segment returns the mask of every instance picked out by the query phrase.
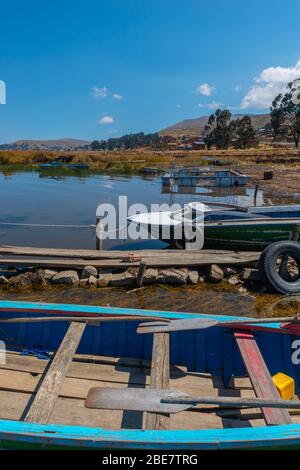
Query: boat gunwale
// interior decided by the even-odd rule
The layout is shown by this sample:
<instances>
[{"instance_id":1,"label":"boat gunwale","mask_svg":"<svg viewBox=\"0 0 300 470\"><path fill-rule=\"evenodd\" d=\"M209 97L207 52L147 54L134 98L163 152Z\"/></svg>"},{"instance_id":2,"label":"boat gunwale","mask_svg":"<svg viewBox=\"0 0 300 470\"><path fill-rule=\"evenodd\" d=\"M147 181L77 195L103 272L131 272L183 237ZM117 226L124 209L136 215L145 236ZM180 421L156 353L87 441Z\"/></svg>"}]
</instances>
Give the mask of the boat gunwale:
<instances>
[{"instance_id":1,"label":"boat gunwale","mask_svg":"<svg viewBox=\"0 0 300 470\"><path fill-rule=\"evenodd\" d=\"M98 448L165 449L171 448L182 449L189 449L193 448L201 450L215 449L259 447L296 445L300 445L300 424L295 424L268 426L262 426L249 428L183 430L131 430L125 429L113 430L83 426L71 425L29 423L23 421L5 420L0 420L0 441L30 443L38 445Z\"/></svg>"},{"instance_id":2,"label":"boat gunwale","mask_svg":"<svg viewBox=\"0 0 300 470\"><path fill-rule=\"evenodd\" d=\"M274 332L289 333L287 329L282 328L282 322L277 322L274 317L274 323L270 323L263 325L260 323L255 323L255 318L244 316L215 315L195 313L164 311L127 308L91 306L87 306L78 304L64 304L38 303L22 301L10 301L0 300L0 312L7 312L11 313L16 312L40 314L51 314L55 315L64 312L67 321L67 315L78 316L87 316L91 315L100 316L119 316L121 322L122 320L126 321L126 317L139 316L147 318L152 317L160 317L170 319L188 319L196 317L206 319L217 320L221 323L227 323L234 320L249 321L245 327L253 327L260 330Z\"/></svg>"}]
</instances>

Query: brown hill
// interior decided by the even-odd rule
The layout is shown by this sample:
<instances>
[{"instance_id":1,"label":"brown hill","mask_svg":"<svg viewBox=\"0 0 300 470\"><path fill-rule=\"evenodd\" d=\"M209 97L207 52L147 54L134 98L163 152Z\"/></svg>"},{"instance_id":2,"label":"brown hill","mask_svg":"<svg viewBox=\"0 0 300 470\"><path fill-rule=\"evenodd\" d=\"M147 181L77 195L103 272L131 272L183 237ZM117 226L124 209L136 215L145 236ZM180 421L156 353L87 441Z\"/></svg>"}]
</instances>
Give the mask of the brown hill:
<instances>
[{"instance_id":1,"label":"brown hill","mask_svg":"<svg viewBox=\"0 0 300 470\"><path fill-rule=\"evenodd\" d=\"M202 117L191 119L187 119L179 122L160 131L159 134L163 136L169 135L170 136L175 136L189 135L193 136L201 134L208 120L209 116L202 116ZM251 118L253 127L256 129L263 127L271 120L269 114L251 114L249 115ZM237 114L232 116L232 119L236 119L245 116L242 114Z\"/></svg>"},{"instance_id":2,"label":"brown hill","mask_svg":"<svg viewBox=\"0 0 300 470\"><path fill-rule=\"evenodd\" d=\"M73 151L79 149L81 149L85 146L90 144L90 142L84 140L69 138L63 138L65 139L49 140L20 140L7 144L0 145L0 150L44 150Z\"/></svg>"}]
</instances>

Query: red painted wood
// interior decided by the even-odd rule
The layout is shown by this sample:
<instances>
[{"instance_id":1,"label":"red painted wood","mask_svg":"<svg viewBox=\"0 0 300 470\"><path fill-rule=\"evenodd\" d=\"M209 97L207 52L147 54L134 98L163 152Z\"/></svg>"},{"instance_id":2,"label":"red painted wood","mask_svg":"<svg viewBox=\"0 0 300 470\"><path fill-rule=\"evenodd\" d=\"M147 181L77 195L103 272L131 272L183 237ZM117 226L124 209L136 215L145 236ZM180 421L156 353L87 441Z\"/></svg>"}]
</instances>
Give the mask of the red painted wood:
<instances>
[{"instance_id":1,"label":"red painted wood","mask_svg":"<svg viewBox=\"0 0 300 470\"><path fill-rule=\"evenodd\" d=\"M0 308L0 312L7 312L20 313L18 312L25 313L38 313L43 315L47 315L51 314L61 316L96 316L94 317L102 316L106 316L100 314L83 312L75 311L77 312L59 310L43 309L33 308L35 309L25 308L11 308L7 307L9 308Z\"/></svg>"},{"instance_id":2,"label":"red painted wood","mask_svg":"<svg viewBox=\"0 0 300 470\"><path fill-rule=\"evenodd\" d=\"M274 384L271 376L252 333L244 330L240 330L233 333L235 337L247 371L256 395L258 398L271 399L280 399L280 396ZM265 420L268 425L288 424L293 422L287 409L262 408Z\"/></svg>"},{"instance_id":3,"label":"red painted wood","mask_svg":"<svg viewBox=\"0 0 300 470\"><path fill-rule=\"evenodd\" d=\"M26 313L41 314L42 316L53 315L62 316L66 316L66 321L68 320L67 317L69 316L76 317L74 316L82 317L86 316L88 317L107 318L111 317L115 318L119 318L120 320L124 320L132 318L129 314L128 316L111 313L109 316L108 314L81 312L77 311L75 312L62 310L40 309L36 308L32 309L28 308L0 308L0 312ZM144 317L137 315L139 317L138 320L142 320Z\"/></svg>"},{"instance_id":4,"label":"red painted wood","mask_svg":"<svg viewBox=\"0 0 300 470\"><path fill-rule=\"evenodd\" d=\"M242 324L244 323L233 325L229 323L226 326L226 323L222 324L223 328L227 326L231 328L235 331L243 329L243 330L248 331L263 331L275 333L288 334L288 331L284 330L282 326L287 324L282 324L277 327L279 328L273 327L269 327L268 324L263 324L259 325L259 324L255 325L253 320L253 324L249 323L250 324ZM276 323L276 319L275 318L274 323Z\"/></svg>"},{"instance_id":5,"label":"red painted wood","mask_svg":"<svg viewBox=\"0 0 300 470\"><path fill-rule=\"evenodd\" d=\"M295 335L299 335L300 333L300 324L298 323L286 323L281 325L283 330L287 333L290 334Z\"/></svg>"}]
</instances>

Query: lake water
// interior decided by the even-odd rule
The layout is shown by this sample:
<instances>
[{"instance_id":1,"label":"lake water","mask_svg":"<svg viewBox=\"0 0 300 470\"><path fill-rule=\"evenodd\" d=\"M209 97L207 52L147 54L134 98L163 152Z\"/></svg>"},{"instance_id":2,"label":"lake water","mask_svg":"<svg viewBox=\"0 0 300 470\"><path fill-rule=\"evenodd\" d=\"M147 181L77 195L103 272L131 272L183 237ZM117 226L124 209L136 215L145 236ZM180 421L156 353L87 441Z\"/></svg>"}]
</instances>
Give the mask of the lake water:
<instances>
[{"instance_id":1,"label":"lake water","mask_svg":"<svg viewBox=\"0 0 300 470\"><path fill-rule=\"evenodd\" d=\"M207 187L185 188L179 193L171 194L163 189L159 177L145 178L138 176L111 176L99 175L77 176L57 176L34 172L0 173L0 244L31 246L67 248L95 248L95 241L93 231L90 225L95 223L95 215L97 206L102 203L112 203L118 210L118 196L128 196L128 205L136 203L142 203L150 210L151 204L169 204L178 203L182 205L192 201L199 201L210 200L242 205L253 204L253 198L254 190L250 188L219 188ZM161 248L167 245L159 241L151 240L142 241L120 240L104 240L103 249L123 249ZM64 225L87 225L83 228L35 227L17 225L5 225L5 223ZM263 194L259 192L257 201L259 205L264 203Z\"/></svg>"}]
</instances>

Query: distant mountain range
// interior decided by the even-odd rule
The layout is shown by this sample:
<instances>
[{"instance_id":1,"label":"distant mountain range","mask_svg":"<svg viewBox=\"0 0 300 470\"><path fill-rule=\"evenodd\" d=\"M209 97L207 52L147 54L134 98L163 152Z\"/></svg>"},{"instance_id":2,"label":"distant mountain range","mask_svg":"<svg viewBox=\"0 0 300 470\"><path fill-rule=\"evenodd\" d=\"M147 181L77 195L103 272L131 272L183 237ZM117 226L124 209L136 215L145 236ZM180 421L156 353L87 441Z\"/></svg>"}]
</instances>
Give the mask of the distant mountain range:
<instances>
[{"instance_id":1,"label":"distant mountain range","mask_svg":"<svg viewBox=\"0 0 300 470\"><path fill-rule=\"evenodd\" d=\"M204 128L207 123L209 116L203 116L198 118L192 119L187 119L179 122L164 129L159 132L160 135L165 136L167 135L177 137L175 136L188 135L193 136L200 135ZM269 114L251 114L249 115L251 118L253 127L256 129L263 127L271 120ZM243 114L232 115L232 120L240 118L244 116Z\"/></svg>"},{"instance_id":2,"label":"distant mountain range","mask_svg":"<svg viewBox=\"0 0 300 470\"><path fill-rule=\"evenodd\" d=\"M62 138L64 139L42 140L20 140L10 143L0 145L0 150L33 150L56 151L66 151L85 150L85 147L90 145L91 142L85 140L70 138ZM160 135L165 136L167 135L177 137L184 135L196 136L200 136L208 120L209 116L202 116L202 117L191 119L186 119L159 131ZM265 126L270 120L269 114L250 114L253 127L257 129ZM240 118L244 116L243 114L237 114L232 116L232 119Z\"/></svg>"},{"instance_id":3,"label":"distant mountain range","mask_svg":"<svg viewBox=\"0 0 300 470\"><path fill-rule=\"evenodd\" d=\"M7 144L0 145L0 150L38 150L61 151L71 151L83 149L83 147L89 145L91 142L83 140L70 138L62 138L64 139L50 140L20 140Z\"/></svg>"}]
</instances>

